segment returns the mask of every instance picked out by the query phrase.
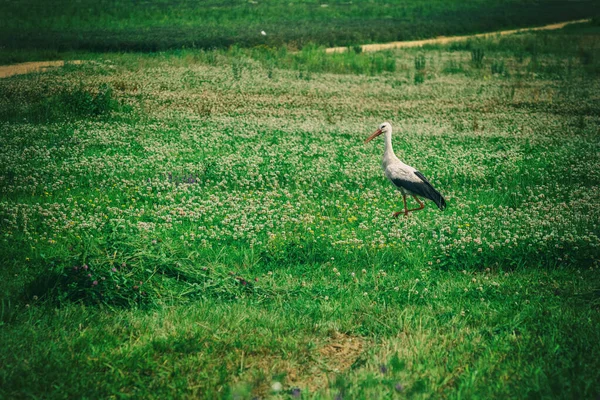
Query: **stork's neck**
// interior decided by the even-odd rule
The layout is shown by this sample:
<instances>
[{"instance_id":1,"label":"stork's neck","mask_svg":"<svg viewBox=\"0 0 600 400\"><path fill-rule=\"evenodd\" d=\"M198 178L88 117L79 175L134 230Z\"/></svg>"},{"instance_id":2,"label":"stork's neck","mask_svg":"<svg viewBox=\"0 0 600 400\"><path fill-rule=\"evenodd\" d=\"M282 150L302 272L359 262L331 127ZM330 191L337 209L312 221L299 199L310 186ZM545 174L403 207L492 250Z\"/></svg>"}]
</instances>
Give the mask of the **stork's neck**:
<instances>
[{"instance_id":1,"label":"stork's neck","mask_svg":"<svg viewBox=\"0 0 600 400\"><path fill-rule=\"evenodd\" d=\"M391 130L389 130L385 132L385 143L384 160L388 159L395 158L395 156L392 145L392 134Z\"/></svg>"}]
</instances>

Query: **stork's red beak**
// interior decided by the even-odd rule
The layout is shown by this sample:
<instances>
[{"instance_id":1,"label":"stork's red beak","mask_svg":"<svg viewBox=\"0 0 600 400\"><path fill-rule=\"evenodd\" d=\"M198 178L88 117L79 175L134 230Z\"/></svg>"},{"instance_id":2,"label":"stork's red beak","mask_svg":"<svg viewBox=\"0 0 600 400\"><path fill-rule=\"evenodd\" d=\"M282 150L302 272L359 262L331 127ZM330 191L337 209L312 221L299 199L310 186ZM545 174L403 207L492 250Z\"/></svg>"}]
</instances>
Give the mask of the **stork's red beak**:
<instances>
[{"instance_id":1,"label":"stork's red beak","mask_svg":"<svg viewBox=\"0 0 600 400\"><path fill-rule=\"evenodd\" d=\"M381 131L383 130L379 129L376 131L369 137L365 140L365 144L366 144L376 137L380 135L383 132Z\"/></svg>"}]
</instances>

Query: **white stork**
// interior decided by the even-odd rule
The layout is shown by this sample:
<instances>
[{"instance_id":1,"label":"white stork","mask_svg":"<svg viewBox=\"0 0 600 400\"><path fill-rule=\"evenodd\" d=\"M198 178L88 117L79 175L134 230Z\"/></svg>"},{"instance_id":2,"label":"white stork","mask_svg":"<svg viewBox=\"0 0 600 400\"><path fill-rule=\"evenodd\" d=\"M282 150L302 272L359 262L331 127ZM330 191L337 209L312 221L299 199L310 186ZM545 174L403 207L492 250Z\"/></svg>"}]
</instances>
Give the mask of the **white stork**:
<instances>
[{"instance_id":1,"label":"white stork","mask_svg":"<svg viewBox=\"0 0 600 400\"><path fill-rule=\"evenodd\" d=\"M399 211L392 214L396 219L402 212L407 217L409 212L423 209L425 207L424 203L419 200L418 196L431 200L443 211L446 207L446 202L442 195L432 186L421 172L399 160L394 153L392 146L392 127L390 123L384 122L380 126L372 135L365 140L365 144L383 133L385 138L385 149L383 157L382 166L385 175L402 193L404 205L404 211ZM415 200L419 203L420 207L413 209L407 209L406 194L413 196Z\"/></svg>"}]
</instances>

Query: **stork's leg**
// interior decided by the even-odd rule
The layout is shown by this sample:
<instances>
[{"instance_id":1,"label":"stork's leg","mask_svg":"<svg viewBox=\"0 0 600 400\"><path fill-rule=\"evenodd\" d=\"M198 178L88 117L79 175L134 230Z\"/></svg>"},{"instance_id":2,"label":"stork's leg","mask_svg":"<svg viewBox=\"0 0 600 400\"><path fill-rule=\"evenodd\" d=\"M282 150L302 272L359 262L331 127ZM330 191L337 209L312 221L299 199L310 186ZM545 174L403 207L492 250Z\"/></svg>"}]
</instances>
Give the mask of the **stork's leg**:
<instances>
[{"instance_id":1,"label":"stork's leg","mask_svg":"<svg viewBox=\"0 0 600 400\"><path fill-rule=\"evenodd\" d=\"M408 212L421 210L425 208L425 204L422 202L420 200L417 196L413 195L413 198L419 203L420 207L415 209L407 210L406 213L407 214Z\"/></svg>"},{"instance_id":2,"label":"stork's leg","mask_svg":"<svg viewBox=\"0 0 600 400\"><path fill-rule=\"evenodd\" d=\"M394 212L393 217L396 218L402 213L404 213L405 216L407 216L409 211L407 208L406 196L403 192L402 194L404 207L404 211L402 211Z\"/></svg>"}]
</instances>

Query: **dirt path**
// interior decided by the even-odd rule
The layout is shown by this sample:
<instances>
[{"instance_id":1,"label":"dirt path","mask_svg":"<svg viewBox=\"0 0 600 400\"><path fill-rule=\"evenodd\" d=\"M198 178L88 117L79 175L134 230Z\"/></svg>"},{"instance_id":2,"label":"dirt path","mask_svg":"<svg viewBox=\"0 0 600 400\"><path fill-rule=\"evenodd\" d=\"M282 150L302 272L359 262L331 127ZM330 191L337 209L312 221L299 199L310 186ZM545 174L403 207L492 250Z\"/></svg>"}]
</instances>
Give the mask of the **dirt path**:
<instances>
[{"instance_id":1,"label":"dirt path","mask_svg":"<svg viewBox=\"0 0 600 400\"><path fill-rule=\"evenodd\" d=\"M472 38L481 38L499 35L507 35L522 32L542 30L553 30L560 29L569 24L590 22L590 19L581 19L537 27L500 31L470 35L446 37L439 37L430 39L411 41L401 41L379 44L369 44L361 46L363 52L368 52L389 49L398 48L419 47L428 44L444 44L452 42L466 40ZM57 61L29 62L4 66L0 66L0 79L16 75L42 71L55 67L61 67L65 65L65 61L59 60ZM349 49L346 47L335 47L326 49L326 53L344 52ZM82 64L81 60L68 61L73 64Z\"/></svg>"},{"instance_id":2,"label":"dirt path","mask_svg":"<svg viewBox=\"0 0 600 400\"><path fill-rule=\"evenodd\" d=\"M362 51L367 52L374 51L397 48L420 47L427 44L444 44L452 42L461 41L473 38L482 38L499 35L508 35L522 32L542 30L553 30L560 29L569 24L578 23L583 23L591 21L590 19L580 19L582 20L577 20L558 23L537 27L493 32L461 36L446 37L442 36L436 38L412 41L401 41L379 44L372 44L362 45ZM335 47L326 49L327 53L343 52L347 51L348 47Z\"/></svg>"},{"instance_id":3,"label":"dirt path","mask_svg":"<svg viewBox=\"0 0 600 400\"><path fill-rule=\"evenodd\" d=\"M33 72L44 71L49 68L56 67L61 67L65 65L65 61L60 60L58 61L30 62L23 63L3 66L0 66L0 78L5 78L14 75L25 74ZM73 61L68 61L68 63L75 64L80 64L83 62L80 60L75 60Z\"/></svg>"}]
</instances>

